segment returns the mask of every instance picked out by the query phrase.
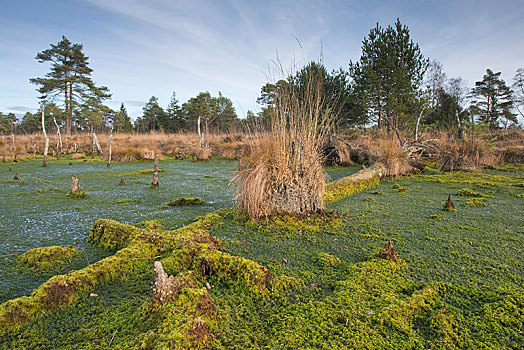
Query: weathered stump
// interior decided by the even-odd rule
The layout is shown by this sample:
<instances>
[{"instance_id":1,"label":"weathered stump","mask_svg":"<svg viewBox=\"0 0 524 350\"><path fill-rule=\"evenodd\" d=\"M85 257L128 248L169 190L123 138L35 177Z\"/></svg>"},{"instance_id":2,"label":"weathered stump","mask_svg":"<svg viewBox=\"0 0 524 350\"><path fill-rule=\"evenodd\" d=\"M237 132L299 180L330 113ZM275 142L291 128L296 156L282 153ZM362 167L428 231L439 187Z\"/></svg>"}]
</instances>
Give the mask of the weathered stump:
<instances>
[{"instance_id":1,"label":"weathered stump","mask_svg":"<svg viewBox=\"0 0 524 350\"><path fill-rule=\"evenodd\" d=\"M157 155L155 156L154 169L152 182L150 186L151 187L159 187L158 178L158 174L159 156Z\"/></svg>"},{"instance_id":2,"label":"weathered stump","mask_svg":"<svg viewBox=\"0 0 524 350\"><path fill-rule=\"evenodd\" d=\"M448 198L444 205L444 210L451 211L456 211L455 205L454 204L451 198L451 195L448 195Z\"/></svg>"},{"instance_id":3,"label":"weathered stump","mask_svg":"<svg viewBox=\"0 0 524 350\"><path fill-rule=\"evenodd\" d=\"M70 190L67 194L66 197L73 198L81 198L86 196L86 195L83 191L79 183L77 176L74 173L72 176L72 185Z\"/></svg>"},{"instance_id":4,"label":"weathered stump","mask_svg":"<svg viewBox=\"0 0 524 350\"><path fill-rule=\"evenodd\" d=\"M125 185L126 183L123 178L121 178L119 184L120 185Z\"/></svg>"},{"instance_id":5,"label":"weathered stump","mask_svg":"<svg viewBox=\"0 0 524 350\"><path fill-rule=\"evenodd\" d=\"M13 177L14 182L15 181L19 181L19 178L17 173L15 173Z\"/></svg>"},{"instance_id":6,"label":"weathered stump","mask_svg":"<svg viewBox=\"0 0 524 350\"><path fill-rule=\"evenodd\" d=\"M394 262L398 262L402 260L395 249L394 248L392 244L392 241L388 241L384 246L383 248L379 254L379 256L385 259L390 260Z\"/></svg>"},{"instance_id":7,"label":"weathered stump","mask_svg":"<svg viewBox=\"0 0 524 350\"><path fill-rule=\"evenodd\" d=\"M152 300L164 303L169 301L176 296L179 291L181 287L181 282L172 276L168 276L164 270L162 265L160 261L155 261L154 264L155 278L153 286Z\"/></svg>"}]
</instances>

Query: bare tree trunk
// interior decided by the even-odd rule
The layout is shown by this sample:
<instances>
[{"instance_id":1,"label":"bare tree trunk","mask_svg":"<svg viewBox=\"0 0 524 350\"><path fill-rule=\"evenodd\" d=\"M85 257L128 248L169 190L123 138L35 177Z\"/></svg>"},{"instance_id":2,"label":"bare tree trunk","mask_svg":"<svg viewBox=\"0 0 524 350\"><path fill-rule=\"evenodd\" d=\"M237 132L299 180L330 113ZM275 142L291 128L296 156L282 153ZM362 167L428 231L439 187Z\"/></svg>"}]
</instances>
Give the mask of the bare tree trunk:
<instances>
[{"instance_id":1,"label":"bare tree trunk","mask_svg":"<svg viewBox=\"0 0 524 350\"><path fill-rule=\"evenodd\" d=\"M45 126L45 120L43 103L41 103L41 114L42 128L45 142L44 151L44 155L42 168L47 166L47 156L49 145L49 139L46 133Z\"/></svg>"},{"instance_id":2,"label":"bare tree trunk","mask_svg":"<svg viewBox=\"0 0 524 350\"><path fill-rule=\"evenodd\" d=\"M59 161L62 150L62 139L61 135L60 128L57 123L55 117L53 117L53 120L55 125L57 129L57 158Z\"/></svg>"},{"instance_id":3,"label":"bare tree trunk","mask_svg":"<svg viewBox=\"0 0 524 350\"><path fill-rule=\"evenodd\" d=\"M419 124L424 111L425 110L425 106L424 105L417 119L416 123L415 132L415 136L414 141L417 142L418 140L418 134Z\"/></svg>"},{"instance_id":4,"label":"bare tree trunk","mask_svg":"<svg viewBox=\"0 0 524 350\"><path fill-rule=\"evenodd\" d=\"M199 115L197 122L197 128L199 137L200 145L203 149L204 142L203 135L201 131L201 118Z\"/></svg>"},{"instance_id":5,"label":"bare tree trunk","mask_svg":"<svg viewBox=\"0 0 524 350\"><path fill-rule=\"evenodd\" d=\"M150 186L153 187L159 187L158 178L158 168L159 160L159 156L158 154L155 156L154 169L152 182Z\"/></svg>"},{"instance_id":6,"label":"bare tree trunk","mask_svg":"<svg viewBox=\"0 0 524 350\"><path fill-rule=\"evenodd\" d=\"M96 146L96 148L98 155L100 155L102 154L102 150L96 135L93 131L92 137L93 135L93 146Z\"/></svg>"},{"instance_id":7,"label":"bare tree trunk","mask_svg":"<svg viewBox=\"0 0 524 350\"><path fill-rule=\"evenodd\" d=\"M112 140L113 126L111 126L110 134L109 139L109 149L108 160L107 167L109 168L111 166L112 148Z\"/></svg>"}]
</instances>

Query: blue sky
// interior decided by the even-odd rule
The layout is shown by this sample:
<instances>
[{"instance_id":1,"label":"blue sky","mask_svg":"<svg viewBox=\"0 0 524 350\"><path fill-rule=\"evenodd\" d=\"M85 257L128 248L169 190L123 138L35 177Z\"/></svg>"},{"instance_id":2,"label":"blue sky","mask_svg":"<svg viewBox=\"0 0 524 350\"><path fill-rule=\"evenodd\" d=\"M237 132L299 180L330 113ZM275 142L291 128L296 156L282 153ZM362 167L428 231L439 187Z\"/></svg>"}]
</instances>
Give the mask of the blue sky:
<instances>
[{"instance_id":1,"label":"blue sky","mask_svg":"<svg viewBox=\"0 0 524 350\"><path fill-rule=\"evenodd\" d=\"M63 34L75 43L82 43L94 70L93 77L97 84L108 86L114 96L106 103L116 110L123 101L133 119L141 114L141 109L152 95L158 96L161 106L166 107L174 90L182 103L202 90L215 95L220 91L232 100L239 115L244 116L248 110L257 110L256 99L262 85L268 81L268 74L276 57L288 68L294 60L299 65L319 58L321 54L328 69L347 68L350 59L356 61L360 56L362 40L378 22L384 27L395 22L397 17L410 28L413 40L419 43L425 56L442 62L448 77L462 77L471 86L482 77L487 67L500 72L509 86L517 68L524 67L524 6L521 0L477 1L440 1L436 0L400 1L249 1L191 0L179 1L157 0L79 0L57 1L0 0L0 111L20 114L37 109L38 94L28 78L43 76L49 70L49 65L38 63L34 58L37 53L58 42Z\"/></svg>"}]
</instances>

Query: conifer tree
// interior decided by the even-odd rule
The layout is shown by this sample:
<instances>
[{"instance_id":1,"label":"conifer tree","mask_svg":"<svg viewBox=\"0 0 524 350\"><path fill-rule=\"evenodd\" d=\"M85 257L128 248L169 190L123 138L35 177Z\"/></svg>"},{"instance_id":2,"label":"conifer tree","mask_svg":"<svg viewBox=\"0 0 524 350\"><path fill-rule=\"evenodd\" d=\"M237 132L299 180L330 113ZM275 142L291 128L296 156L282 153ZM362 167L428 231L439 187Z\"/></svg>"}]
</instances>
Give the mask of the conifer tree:
<instances>
[{"instance_id":1,"label":"conifer tree","mask_svg":"<svg viewBox=\"0 0 524 350\"><path fill-rule=\"evenodd\" d=\"M471 106L471 112L478 117L479 121L489 126L490 129L495 129L499 127L499 122L503 122L506 126L509 121L517 123L517 118L512 112L513 105L512 94L512 90L506 85L505 81L500 78L501 72L494 73L491 69L487 69L482 81L477 81L471 92L473 99Z\"/></svg>"},{"instance_id":2,"label":"conifer tree","mask_svg":"<svg viewBox=\"0 0 524 350\"><path fill-rule=\"evenodd\" d=\"M83 44L74 44L63 35L62 40L55 45L51 43L51 48L44 50L36 55L36 59L41 63L51 62L51 70L46 74L44 78L31 78L30 82L40 86L37 90L41 94L40 98L49 102L54 101L58 99L63 100L66 119L66 134L70 135L73 123L73 111L77 105L89 103L91 106L95 102L100 103L111 96L107 87L103 86L97 87L90 77L93 70L89 67L88 57L83 54Z\"/></svg>"}]
</instances>

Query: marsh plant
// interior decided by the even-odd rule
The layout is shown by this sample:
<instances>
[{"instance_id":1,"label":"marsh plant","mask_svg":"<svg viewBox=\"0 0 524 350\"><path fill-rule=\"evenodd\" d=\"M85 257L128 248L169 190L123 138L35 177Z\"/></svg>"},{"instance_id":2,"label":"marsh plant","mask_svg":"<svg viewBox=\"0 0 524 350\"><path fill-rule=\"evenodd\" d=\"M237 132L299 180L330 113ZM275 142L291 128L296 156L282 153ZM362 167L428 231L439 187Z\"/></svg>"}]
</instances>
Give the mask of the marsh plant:
<instances>
[{"instance_id":1,"label":"marsh plant","mask_svg":"<svg viewBox=\"0 0 524 350\"><path fill-rule=\"evenodd\" d=\"M250 146L246 156L242 158L240 172L235 176L236 192L239 208L252 217L266 217L281 212L296 215L324 212L324 194L326 183L326 174L322 167L321 149L332 126L334 113L324 99L324 82L321 74L310 73L299 80L292 78L279 82L274 98L274 105L265 121L266 126L256 125L251 131ZM279 68L279 73L283 73L283 69Z\"/></svg>"}]
</instances>

